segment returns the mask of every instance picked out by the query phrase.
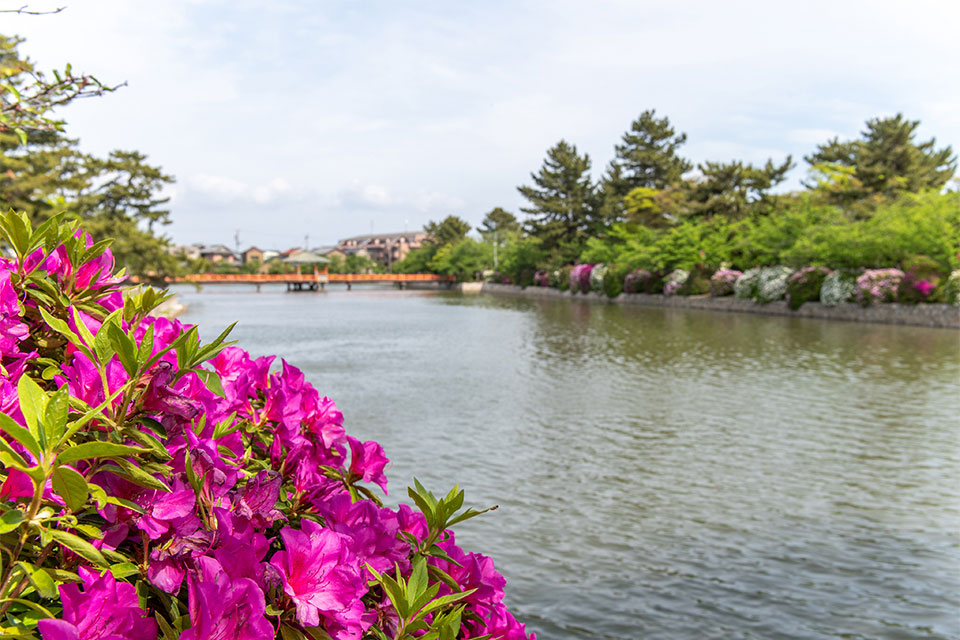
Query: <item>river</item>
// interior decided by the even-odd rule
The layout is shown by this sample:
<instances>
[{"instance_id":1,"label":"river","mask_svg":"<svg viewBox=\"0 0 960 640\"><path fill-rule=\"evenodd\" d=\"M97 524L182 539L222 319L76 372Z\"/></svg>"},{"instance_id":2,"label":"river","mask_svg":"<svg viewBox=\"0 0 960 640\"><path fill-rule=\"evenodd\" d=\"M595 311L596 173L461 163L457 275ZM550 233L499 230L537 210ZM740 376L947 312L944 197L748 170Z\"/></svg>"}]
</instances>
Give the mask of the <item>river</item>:
<instances>
[{"instance_id":1,"label":"river","mask_svg":"<svg viewBox=\"0 0 960 640\"><path fill-rule=\"evenodd\" d=\"M956 331L706 312L355 287L352 292L286 293L282 289L214 286L176 289L189 308L181 320L199 324L207 341L236 319L239 344L256 355L276 354L289 360L342 409L350 434L382 443L390 459L390 500L403 500L414 475L437 493L460 483L470 505L501 508L457 527L461 546L491 555L507 580L508 605L543 640L585 639L960 638L960 340Z\"/></svg>"}]
</instances>

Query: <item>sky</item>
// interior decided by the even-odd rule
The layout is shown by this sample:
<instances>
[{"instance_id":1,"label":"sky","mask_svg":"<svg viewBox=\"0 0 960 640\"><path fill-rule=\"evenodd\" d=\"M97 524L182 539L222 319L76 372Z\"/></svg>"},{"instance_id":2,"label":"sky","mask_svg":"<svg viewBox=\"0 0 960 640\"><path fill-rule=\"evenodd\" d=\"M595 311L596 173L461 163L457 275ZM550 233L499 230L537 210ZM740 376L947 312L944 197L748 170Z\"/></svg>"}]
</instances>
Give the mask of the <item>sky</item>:
<instances>
[{"instance_id":1,"label":"sky","mask_svg":"<svg viewBox=\"0 0 960 640\"><path fill-rule=\"evenodd\" d=\"M656 0L529 1L273 0L38 0L28 3L31 11L67 6L60 14L42 16L0 15L0 33L25 36L21 49L42 69L62 68L66 63L109 84L127 83L113 94L72 103L59 114L84 151L105 154L114 149L136 149L177 179L169 190L172 224L163 230L176 243L220 243L269 248L328 245L351 235L420 229L426 222L457 214L475 225L496 205L519 214L524 202L517 190L540 167L547 149L563 138L590 156L597 179L613 156L618 139L640 113L651 108L689 136L681 153L693 161L780 161L790 153L797 164L784 188L798 188L806 170L802 157L833 136L856 138L869 118L902 114L921 121L920 138L960 148L960 38L960 3L954 0L708 1ZM0 8L19 8L28 0L0 1Z\"/></svg>"}]
</instances>

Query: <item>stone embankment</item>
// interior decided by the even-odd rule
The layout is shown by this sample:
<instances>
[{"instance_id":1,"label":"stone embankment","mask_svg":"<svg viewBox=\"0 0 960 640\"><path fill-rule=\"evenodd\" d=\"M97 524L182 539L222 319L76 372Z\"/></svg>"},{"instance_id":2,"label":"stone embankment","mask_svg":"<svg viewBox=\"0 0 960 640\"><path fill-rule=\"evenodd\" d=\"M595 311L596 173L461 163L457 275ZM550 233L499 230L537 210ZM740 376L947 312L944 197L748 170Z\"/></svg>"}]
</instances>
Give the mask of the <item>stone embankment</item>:
<instances>
[{"instance_id":1,"label":"stone embankment","mask_svg":"<svg viewBox=\"0 0 960 640\"><path fill-rule=\"evenodd\" d=\"M155 308L152 315L169 318L174 318L186 311L186 305L178 300L177 295L173 295Z\"/></svg>"},{"instance_id":2,"label":"stone embankment","mask_svg":"<svg viewBox=\"0 0 960 640\"><path fill-rule=\"evenodd\" d=\"M960 307L943 304L904 305L892 303L866 307L853 303L846 303L831 307L814 302L805 304L795 311L788 308L785 301L781 301L764 304L732 297L688 296L665 296L657 294L622 294L613 299L595 293L577 294L546 287L532 287L522 288L518 286L488 283L463 283L459 289L465 293L482 293L540 299L562 299L572 301L706 310L846 321L960 329Z\"/></svg>"}]
</instances>

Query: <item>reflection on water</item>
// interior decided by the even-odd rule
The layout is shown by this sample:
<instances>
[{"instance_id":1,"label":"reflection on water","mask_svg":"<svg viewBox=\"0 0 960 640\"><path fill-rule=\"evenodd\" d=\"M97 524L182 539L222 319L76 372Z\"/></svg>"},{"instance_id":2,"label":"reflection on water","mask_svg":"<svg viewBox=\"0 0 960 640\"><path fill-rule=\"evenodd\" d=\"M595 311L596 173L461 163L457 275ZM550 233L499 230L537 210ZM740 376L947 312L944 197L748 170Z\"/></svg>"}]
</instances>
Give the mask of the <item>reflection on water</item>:
<instances>
[{"instance_id":1,"label":"reflection on water","mask_svg":"<svg viewBox=\"0 0 960 640\"><path fill-rule=\"evenodd\" d=\"M273 352L289 359L342 408L352 434L381 441L393 461L390 499L401 501L413 475L439 491L459 482L473 505L500 504L500 510L462 525L457 537L466 547L491 554L509 581L508 601L542 638L960 638L960 393L960 343L954 331L717 313L375 290L313 294L210 287L199 293L180 290L190 309L183 320L200 323L207 336L236 319L239 344L259 355Z\"/></svg>"}]
</instances>

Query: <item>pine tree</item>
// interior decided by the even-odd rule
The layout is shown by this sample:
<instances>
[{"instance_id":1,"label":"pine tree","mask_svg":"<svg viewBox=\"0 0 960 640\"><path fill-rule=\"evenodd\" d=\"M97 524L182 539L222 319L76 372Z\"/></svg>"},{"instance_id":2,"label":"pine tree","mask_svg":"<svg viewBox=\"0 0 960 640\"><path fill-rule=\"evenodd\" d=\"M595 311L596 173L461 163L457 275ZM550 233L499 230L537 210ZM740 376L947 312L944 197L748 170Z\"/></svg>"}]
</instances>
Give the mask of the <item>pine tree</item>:
<instances>
[{"instance_id":1,"label":"pine tree","mask_svg":"<svg viewBox=\"0 0 960 640\"><path fill-rule=\"evenodd\" d=\"M764 213L773 200L768 190L784 181L788 172L793 166L792 157L788 156L782 164L776 166L771 159L762 167L739 161L727 163L707 162L697 166L702 175L699 179L691 182L687 196L690 202L689 214L698 217L721 216L730 219L738 219L744 217L750 209Z\"/></svg>"},{"instance_id":2,"label":"pine tree","mask_svg":"<svg viewBox=\"0 0 960 640\"><path fill-rule=\"evenodd\" d=\"M921 122L908 120L898 113L895 117L869 119L861 139L843 142L836 138L818 146L818 151L804 158L818 175L840 174L850 176L841 187L830 190L835 200L848 202L876 195L891 196L904 192L917 192L927 189L940 190L953 177L957 169L957 157L950 146L936 149L936 138L920 143L915 142L917 128Z\"/></svg>"},{"instance_id":3,"label":"pine tree","mask_svg":"<svg viewBox=\"0 0 960 640\"><path fill-rule=\"evenodd\" d=\"M579 253L587 236L601 226L597 210L596 190L589 173L591 163L588 154L579 155L576 146L562 140L546 152L547 156L539 172L530 174L535 186L518 186L519 192L530 202L530 206L520 209L533 217L528 221L529 233L540 238L544 250L555 253L560 259L573 260Z\"/></svg>"},{"instance_id":4,"label":"pine tree","mask_svg":"<svg viewBox=\"0 0 960 640\"><path fill-rule=\"evenodd\" d=\"M495 233L503 236L507 233L518 230L520 225L515 215L499 207L497 207L486 214L477 230L485 238L490 236Z\"/></svg>"},{"instance_id":5,"label":"pine tree","mask_svg":"<svg viewBox=\"0 0 960 640\"><path fill-rule=\"evenodd\" d=\"M655 110L647 110L631 123L630 129L623 134L621 144L615 146L615 157L608 167L600 186L603 216L610 221L621 220L625 213L624 200L627 194L638 188L661 190L680 184L683 174L692 168L692 163L678 155L678 149L687 141L686 133L677 133L667 117L657 118Z\"/></svg>"},{"instance_id":6,"label":"pine tree","mask_svg":"<svg viewBox=\"0 0 960 640\"><path fill-rule=\"evenodd\" d=\"M469 223L458 216L451 215L439 222L430 221L423 228L430 238L431 242L439 246L453 245L459 242L465 238L471 227Z\"/></svg>"}]
</instances>

